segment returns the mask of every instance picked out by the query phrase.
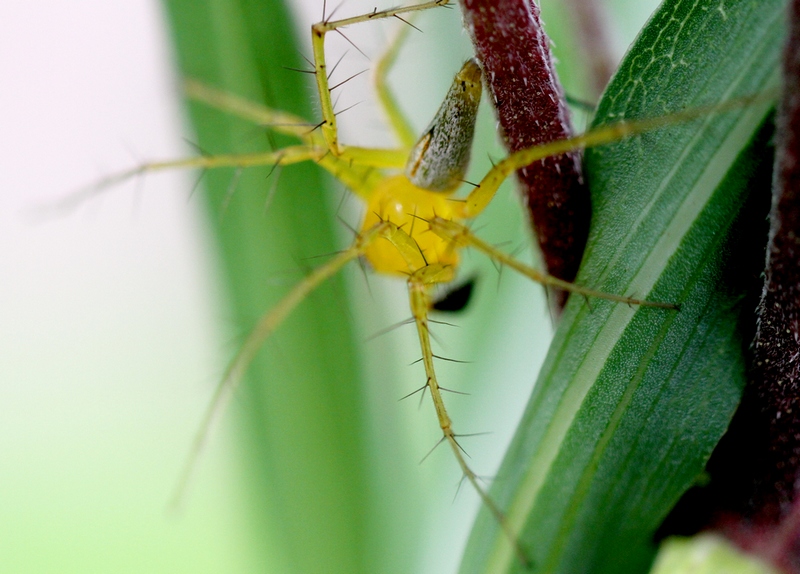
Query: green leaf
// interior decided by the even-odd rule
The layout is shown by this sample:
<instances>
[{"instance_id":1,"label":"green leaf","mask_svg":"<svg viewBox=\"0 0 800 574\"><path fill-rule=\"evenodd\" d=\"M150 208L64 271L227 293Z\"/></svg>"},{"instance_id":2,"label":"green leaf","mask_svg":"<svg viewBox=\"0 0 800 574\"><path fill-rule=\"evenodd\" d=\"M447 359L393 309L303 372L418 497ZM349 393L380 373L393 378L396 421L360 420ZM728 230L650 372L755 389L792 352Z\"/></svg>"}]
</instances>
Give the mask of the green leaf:
<instances>
[{"instance_id":1,"label":"green leaf","mask_svg":"<svg viewBox=\"0 0 800 574\"><path fill-rule=\"evenodd\" d=\"M760 131L771 106L764 102L630 139L589 153L587 160L593 203L592 232L578 282L601 290L681 304L680 312L631 307L571 298L521 423L491 490L530 553L534 572L642 572L654 557L653 534L682 493L695 481L733 414L745 381L740 324L751 312L740 303L752 269L745 266L764 244L763 221L768 202L768 132ZM664 3L644 30L605 93L594 124L656 116L761 92L777 86L784 3L780 1L691 2L675 0ZM493 518L484 509L476 521L462 565L462 572L523 571Z\"/></svg>"},{"instance_id":2,"label":"green leaf","mask_svg":"<svg viewBox=\"0 0 800 574\"><path fill-rule=\"evenodd\" d=\"M254 540L262 540L263 570L350 573L362 571L382 532L370 515L373 507L365 502L368 469L357 360L342 279L336 278L321 287L282 325L279 343L268 344L252 366L248 383L238 390L236 403L244 406L247 444L242 453L247 465ZM239 337L245 335L261 315L304 275L307 259L337 250L328 207L329 183L314 164L281 172L269 210L264 209L277 176L267 168L236 174L230 170L210 171L204 178L208 208L218 241L225 280L229 287ZM298 93L304 93L306 77L282 67L302 68L290 21L282 3L270 0L208 1L170 0L166 2L183 75L246 98L309 118L313 116ZM287 145L285 138L269 142L260 129L194 103L190 108L199 147L207 153L249 152Z\"/></svg>"}]
</instances>

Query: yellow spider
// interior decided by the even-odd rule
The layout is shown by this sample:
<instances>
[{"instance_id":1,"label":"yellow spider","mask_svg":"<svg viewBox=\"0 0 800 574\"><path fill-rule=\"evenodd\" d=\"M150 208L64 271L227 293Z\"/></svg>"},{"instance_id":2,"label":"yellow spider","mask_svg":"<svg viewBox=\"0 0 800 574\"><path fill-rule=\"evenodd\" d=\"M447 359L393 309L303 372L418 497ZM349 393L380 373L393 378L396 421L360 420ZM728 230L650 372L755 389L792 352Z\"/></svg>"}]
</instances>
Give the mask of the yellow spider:
<instances>
[{"instance_id":1,"label":"yellow spider","mask_svg":"<svg viewBox=\"0 0 800 574\"><path fill-rule=\"evenodd\" d=\"M583 136L519 152L498 163L464 199L455 196L464 179L468 164L476 115L481 97L481 67L473 60L468 60L457 74L438 112L416 144L410 139L412 131L395 108L388 92L379 85L379 98L404 149L378 149L348 146L340 142L331 98L324 47L325 35L336 28L445 5L447 0L436 1L334 21L321 22L311 27L315 72L323 119L318 130L310 131L303 119L255 105L197 83L188 83L189 94L196 99L270 127L273 131L296 137L301 143L266 154L209 157L141 166L140 171L191 166L207 168L224 166L285 165L311 160L328 170L365 203L365 215L354 243L296 285L286 297L261 318L230 365L217 390L196 439L184 475L184 482L226 397L242 379L259 349L286 317L310 292L350 261L362 257L373 271L406 279L411 311L416 326L426 375L426 389L430 394L442 433L441 442L448 443L464 475L505 530L522 562L527 560L514 535L507 527L501 510L493 502L466 461L444 403L436 374L430 339L428 314L432 304L432 287L454 280L461 248L470 247L544 285L588 296L600 297L627 304L641 304L674 310L674 305L597 292L544 274L481 240L469 230L468 223L483 212L507 176L539 159L579 147L613 141L629 133L664 124L618 125ZM378 68L383 74L398 45L393 46Z\"/></svg>"},{"instance_id":2,"label":"yellow spider","mask_svg":"<svg viewBox=\"0 0 800 574\"><path fill-rule=\"evenodd\" d=\"M500 524L522 562L528 560L498 506L493 501L466 460L443 399L430 342L428 314L432 304L432 288L455 279L461 249L469 247L543 285L591 297L599 297L620 303L675 309L675 304L637 300L626 296L603 293L546 275L480 239L468 228L471 221L481 215L505 179L515 171L550 155L615 141L623 137L703 115L708 110L696 110L651 120L614 124L583 135L514 153L496 164L466 196L457 195L468 165L476 114L481 97L481 66L469 59L458 72L436 116L415 144L409 128L384 86L379 86L378 96L403 146L395 150L347 146L340 141L331 97L324 46L326 34L342 27L446 5L448 0L437 0L335 21L320 22L311 28L315 75L323 117L318 130L310 130L304 119L258 105L196 82L187 82L187 92L192 98L297 139L299 143L268 153L205 156L173 161L148 163L101 181L94 189L103 188L142 173L165 169L194 167L198 168L276 166L312 161L329 171L363 201L365 215L352 245L309 274L257 322L217 387L194 442L178 488L181 493L211 426L229 395L241 381L262 344L309 293L351 261L362 257L373 271L401 278L407 281L410 307L417 332L426 375L425 390L431 394L443 441L449 445L465 477ZM379 73L384 75L397 47L396 43L378 65Z\"/></svg>"}]
</instances>

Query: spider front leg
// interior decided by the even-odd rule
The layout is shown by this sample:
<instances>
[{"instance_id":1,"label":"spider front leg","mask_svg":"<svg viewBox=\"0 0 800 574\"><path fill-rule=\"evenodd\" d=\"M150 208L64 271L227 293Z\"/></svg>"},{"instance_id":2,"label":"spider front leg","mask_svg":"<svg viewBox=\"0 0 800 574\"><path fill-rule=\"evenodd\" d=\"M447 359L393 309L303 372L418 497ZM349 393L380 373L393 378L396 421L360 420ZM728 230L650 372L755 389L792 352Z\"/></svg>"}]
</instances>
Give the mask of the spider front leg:
<instances>
[{"instance_id":1,"label":"spider front leg","mask_svg":"<svg viewBox=\"0 0 800 574\"><path fill-rule=\"evenodd\" d=\"M420 4L370 13L359 16L333 21L323 21L312 25L312 46L314 61L315 75L323 119L320 127L326 144L332 155L358 163L368 163L374 167L403 167L407 158L404 150L399 157L399 163L390 161L397 157L388 150L380 150L342 145L339 140L336 116L333 107L324 47L325 35L329 32L354 24L370 21L395 17L401 19L401 15L447 5L450 0L433 0ZM390 65L392 55L388 61Z\"/></svg>"},{"instance_id":2,"label":"spider front leg","mask_svg":"<svg viewBox=\"0 0 800 574\"><path fill-rule=\"evenodd\" d=\"M706 117L711 114L730 112L761 102L769 101L774 98L774 92L769 92L736 98L719 104L689 108L657 117L620 121L595 128L583 134L517 151L508 156L493 166L476 187L464 200L459 210L459 219L472 219L482 213L492 200L503 182L517 170L548 157L576 150L597 147L620 141L626 138Z\"/></svg>"}]
</instances>

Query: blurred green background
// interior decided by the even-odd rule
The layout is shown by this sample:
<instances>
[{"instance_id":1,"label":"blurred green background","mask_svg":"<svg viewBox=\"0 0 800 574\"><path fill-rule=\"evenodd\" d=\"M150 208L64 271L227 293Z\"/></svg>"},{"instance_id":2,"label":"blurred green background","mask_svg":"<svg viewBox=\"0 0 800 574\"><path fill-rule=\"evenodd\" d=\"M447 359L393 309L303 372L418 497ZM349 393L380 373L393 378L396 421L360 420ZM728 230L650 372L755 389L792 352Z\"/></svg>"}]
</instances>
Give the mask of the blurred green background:
<instances>
[{"instance_id":1,"label":"blurred green background","mask_svg":"<svg viewBox=\"0 0 800 574\"><path fill-rule=\"evenodd\" d=\"M242 415L254 414L245 391L237 395L203 455L180 514L168 514L167 503L202 412L242 330L235 323L202 202L191 194L198 174L176 173L149 177L121 186L73 212L43 218L33 210L95 179L141 161L196 153L182 140L197 141L179 104L179 81L162 7L156 2L109 3L85 0L68 3L9 0L0 7L0 74L13 82L0 96L1 139L0 280L0 557L3 572L253 572L288 570L281 524L270 523L254 500L270 498L258 486L251 441L242 438ZM419 369L407 366L419 356L413 330L406 328L372 340L369 336L408 316L403 283L370 278L368 287L356 265L346 272L347 301L317 299L317 305L351 306L358 376L350 392L363 400L364 446L371 452L361 473L368 486L363 498L377 531L371 531L370 560L384 571L449 572L455 569L478 503L466 486L457 493L459 474L450 454L441 449L422 464L417 464L439 438L429 404L397 400L423 383ZM496 468L532 385L549 336L549 318L541 291L504 271L501 277L479 257L467 257L464 274L477 273L478 291L470 309L455 320L462 328L440 330L445 355L472 361L469 365L441 365L441 382L471 395L447 397L456 426L464 432L490 432L466 443L475 469L489 477ZM392 78L400 100L419 130L427 123L460 63L471 54L457 11L442 10L418 20L425 34L416 34ZM365 75L346 87L339 108L363 101L341 119L345 141L366 145L389 145ZM583 96L583 70L567 31L569 20L550 3L544 5L547 30L555 40L562 80L570 93ZM528 243L517 201L510 189L500 197L481 230L484 236L513 250ZM330 51L344 53L341 78L371 66L392 26L363 26L347 34L372 60L341 43ZM617 3L609 11L616 44L623 50L651 10L643 3ZM492 111L484 105L472 174L484 173L489 159L503 155L494 140ZM302 53L309 54L305 30L322 15L319 3L294 6ZM273 268L271 290L293 284L309 264L290 255L292 266ZM279 336L269 343L270 353L301 378L307 366L287 353ZM371 11L373 3L348 2L337 16ZM313 108L315 95L310 86L296 96ZM335 185L327 192L336 211L343 192ZM292 452L292 436L279 437ZM345 242L344 226L334 226Z\"/></svg>"}]
</instances>

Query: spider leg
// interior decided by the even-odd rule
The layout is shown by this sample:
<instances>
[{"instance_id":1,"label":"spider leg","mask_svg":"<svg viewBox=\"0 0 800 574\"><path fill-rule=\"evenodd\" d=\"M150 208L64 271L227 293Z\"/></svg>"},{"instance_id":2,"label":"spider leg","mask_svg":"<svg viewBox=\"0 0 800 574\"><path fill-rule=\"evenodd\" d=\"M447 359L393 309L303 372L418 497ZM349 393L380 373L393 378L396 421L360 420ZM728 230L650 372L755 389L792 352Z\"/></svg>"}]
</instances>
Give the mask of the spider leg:
<instances>
[{"instance_id":1,"label":"spider leg","mask_svg":"<svg viewBox=\"0 0 800 574\"><path fill-rule=\"evenodd\" d=\"M361 256L370 244L379 238L392 234L396 227L389 223L381 222L358 236L349 248L341 252L326 264L313 271L285 295L283 299L260 318L231 362L219 383L203 417L182 470L171 504L175 508L179 507L200 455L214 425L219 418L227 401L242 381L249 367L264 344L289 315L310 293L335 274L349 262Z\"/></svg>"},{"instance_id":2,"label":"spider leg","mask_svg":"<svg viewBox=\"0 0 800 574\"><path fill-rule=\"evenodd\" d=\"M358 163L368 162L372 166L401 168L406 164L408 150L385 150L369 149L352 146L343 146L339 141L337 122L331 97L324 45L324 40L327 33L351 25L374 20L399 17L405 14L447 5L449 0L431 0L419 4L369 13L359 16L332 21L323 21L312 25L312 45L314 57L315 75L323 117L323 121L320 127L326 144L332 155ZM379 166L378 161L383 161Z\"/></svg>"},{"instance_id":3,"label":"spider leg","mask_svg":"<svg viewBox=\"0 0 800 574\"><path fill-rule=\"evenodd\" d=\"M107 176L90 185L72 192L53 203L42 208L43 212L60 212L73 209L90 199L100 195L119 184L153 172L194 168L203 170L226 167L242 168L269 165L286 165L311 160L320 162L327 152L324 147L315 147L303 145L285 147L276 151L242 154L204 155L165 161L145 162L133 168Z\"/></svg>"},{"instance_id":4,"label":"spider leg","mask_svg":"<svg viewBox=\"0 0 800 574\"><path fill-rule=\"evenodd\" d=\"M437 217L430 221L430 229L439 236L452 242L459 247L471 247L486 254L493 260L509 267L524 275L534 281L543 285L590 297L595 297L625 304L677 310L679 305L660 302L646 301L599 291L565 281L540 271L523 263L512 256L503 252L479 238L465 226L459 223Z\"/></svg>"},{"instance_id":5,"label":"spider leg","mask_svg":"<svg viewBox=\"0 0 800 574\"><path fill-rule=\"evenodd\" d=\"M702 118L714 113L722 113L742 108L760 101L767 101L774 95L770 92L732 99L721 104L684 109L674 113L652 118L625 120L601 126L583 134L517 151L508 156L493 166L480 183L465 199L461 206L459 219L471 219L481 214L494 197L501 184L515 171L547 157L579 149L592 148L616 142L626 138Z\"/></svg>"},{"instance_id":6,"label":"spider leg","mask_svg":"<svg viewBox=\"0 0 800 574\"><path fill-rule=\"evenodd\" d=\"M427 378L426 385L430 393L443 436L441 440L449 445L460 467L464 477L471 484L484 504L496 519L523 565L530 565L530 560L519 540L519 532L514 530L503 512L489 495L485 488L480 482L478 475L472 470L466 460L464 451L458 442L457 436L452 427L452 422L447 412L442 395L442 389L437 382L430 339L428 312L431 303L429 293L429 289L432 284L442 281L442 275L447 275L447 270L452 276L452 270L436 263L422 268L409 276L408 284L410 304L419 338L423 362Z\"/></svg>"}]
</instances>

